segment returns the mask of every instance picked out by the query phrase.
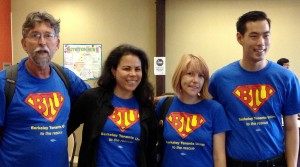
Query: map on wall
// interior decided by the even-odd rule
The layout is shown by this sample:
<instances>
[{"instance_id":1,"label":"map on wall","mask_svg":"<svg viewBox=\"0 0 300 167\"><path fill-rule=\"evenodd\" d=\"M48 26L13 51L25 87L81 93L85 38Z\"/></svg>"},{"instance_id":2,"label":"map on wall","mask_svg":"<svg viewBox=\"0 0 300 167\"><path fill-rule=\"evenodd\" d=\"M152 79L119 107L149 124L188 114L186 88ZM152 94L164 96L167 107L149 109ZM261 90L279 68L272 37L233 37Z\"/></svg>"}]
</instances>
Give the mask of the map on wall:
<instances>
[{"instance_id":1,"label":"map on wall","mask_svg":"<svg viewBox=\"0 0 300 167\"><path fill-rule=\"evenodd\" d=\"M64 66L72 71L82 79L85 80L92 80L97 78L101 75L102 45L100 44L64 44L63 47L64 52L63 57L64 57L63 64Z\"/></svg>"}]
</instances>

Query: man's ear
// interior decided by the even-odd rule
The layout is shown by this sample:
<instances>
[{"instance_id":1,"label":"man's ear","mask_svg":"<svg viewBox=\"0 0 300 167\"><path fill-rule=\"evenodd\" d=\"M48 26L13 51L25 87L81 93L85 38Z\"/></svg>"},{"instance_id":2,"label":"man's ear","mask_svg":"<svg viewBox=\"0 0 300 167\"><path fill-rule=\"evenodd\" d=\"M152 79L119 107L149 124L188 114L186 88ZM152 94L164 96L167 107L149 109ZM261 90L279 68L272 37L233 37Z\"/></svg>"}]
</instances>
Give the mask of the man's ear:
<instances>
[{"instance_id":1,"label":"man's ear","mask_svg":"<svg viewBox=\"0 0 300 167\"><path fill-rule=\"evenodd\" d=\"M243 41L243 35L241 33L237 32L236 37L239 44L242 45Z\"/></svg>"},{"instance_id":2,"label":"man's ear","mask_svg":"<svg viewBox=\"0 0 300 167\"><path fill-rule=\"evenodd\" d=\"M59 37L57 41L57 47L56 45L57 49L59 49L60 41Z\"/></svg>"},{"instance_id":3,"label":"man's ear","mask_svg":"<svg viewBox=\"0 0 300 167\"><path fill-rule=\"evenodd\" d=\"M22 46L25 52L27 53L27 47L26 42L24 38L22 38L21 41Z\"/></svg>"}]
</instances>

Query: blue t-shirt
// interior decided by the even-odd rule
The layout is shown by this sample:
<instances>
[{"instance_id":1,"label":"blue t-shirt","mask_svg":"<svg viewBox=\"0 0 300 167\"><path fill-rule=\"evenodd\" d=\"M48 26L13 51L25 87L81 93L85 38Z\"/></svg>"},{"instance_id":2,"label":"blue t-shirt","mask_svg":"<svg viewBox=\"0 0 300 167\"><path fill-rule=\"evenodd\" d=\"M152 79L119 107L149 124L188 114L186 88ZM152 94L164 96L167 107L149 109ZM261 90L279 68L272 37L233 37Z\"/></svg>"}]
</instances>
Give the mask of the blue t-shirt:
<instances>
[{"instance_id":1,"label":"blue t-shirt","mask_svg":"<svg viewBox=\"0 0 300 167\"><path fill-rule=\"evenodd\" d=\"M97 167L137 167L138 151L139 144L141 132L139 110L139 106L137 101L135 97L128 99L122 99L114 95L112 101L114 107L114 111L108 118L104 126L99 138L98 155L98 160Z\"/></svg>"},{"instance_id":2,"label":"blue t-shirt","mask_svg":"<svg viewBox=\"0 0 300 167\"><path fill-rule=\"evenodd\" d=\"M238 60L224 67L213 74L211 78L209 89L215 100L219 101L223 105L228 117L232 130L227 133L226 144L227 156L240 160L253 161L263 160L277 156L284 152L284 133L282 125L281 115L291 115L299 113L300 109L300 93L299 82L295 75L289 70L285 69L273 62L269 61L266 67L259 71L255 72L250 72L243 69L240 65Z\"/></svg>"},{"instance_id":3,"label":"blue t-shirt","mask_svg":"<svg viewBox=\"0 0 300 167\"><path fill-rule=\"evenodd\" d=\"M69 95L65 85L53 68L52 67L50 77L45 79L41 79L33 76L26 70L25 65L26 57L18 64L18 79L17 79L15 92L11 103L6 112L5 105L6 104L4 90L5 78L6 70L0 72L0 99L1 103L0 112L0 126L3 126L4 131L0 140L0 166L3 167L27 166L34 167L50 167L55 166L64 167L68 166L67 138L66 125L70 109L70 101L78 96L89 87L73 73L70 70L64 69L69 77L71 85L70 93L71 97Z\"/></svg>"},{"instance_id":4,"label":"blue t-shirt","mask_svg":"<svg viewBox=\"0 0 300 167\"><path fill-rule=\"evenodd\" d=\"M194 104L186 104L180 101L176 95L169 109L166 114L166 117L164 123L164 137L165 141L164 148L164 154L162 166L167 167L175 166L178 167L197 167L201 166L210 167L214 167L213 154L213 135L230 130L230 127L223 108L219 103L213 100L202 100L201 102ZM156 109L157 115L160 115L159 110L165 97L158 102Z\"/></svg>"}]
</instances>

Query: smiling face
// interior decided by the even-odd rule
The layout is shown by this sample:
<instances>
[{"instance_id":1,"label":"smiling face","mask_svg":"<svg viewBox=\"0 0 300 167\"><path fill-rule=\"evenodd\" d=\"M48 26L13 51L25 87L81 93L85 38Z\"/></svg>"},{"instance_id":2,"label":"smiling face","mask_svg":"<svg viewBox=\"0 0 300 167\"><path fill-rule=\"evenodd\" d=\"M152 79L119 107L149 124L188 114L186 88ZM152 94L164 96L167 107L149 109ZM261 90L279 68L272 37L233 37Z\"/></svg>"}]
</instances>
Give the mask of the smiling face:
<instances>
[{"instance_id":1,"label":"smiling face","mask_svg":"<svg viewBox=\"0 0 300 167\"><path fill-rule=\"evenodd\" d=\"M59 47L60 40L54 35L54 31L50 26L48 23L43 22L41 23L36 23L36 25L28 32L27 36L23 38L21 42L24 50L28 53L29 57L30 60L34 62L38 65L43 66L49 65L54 54L58 49Z\"/></svg>"},{"instance_id":2,"label":"smiling face","mask_svg":"<svg viewBox=\"0 0 300 167\"><path fill-rule=\"evenodd\" d=\"M246 23L246 31L243 36L242 34L238 32L237 35L237 39L239 43L243 46L243 59L249 62L258 62L264 60L265 60L265 56L270 46L270 29L267 20L261 20L257 21L250 21Z\"/></svg>"},{"instance_id":3,"label":"smiling face","mask_svg":"<svg viewBox=\"0 0 300 167\"><path fill-rule=\"evenodd\" d=\"M130 54L122 56L118 65L116 69L111 69L111 71L114 76L116 80L116 85L114 89L114 93L119 97L124 98L129 98L133 96L133 91L137 88L141 81L142 77L142 67L141 62L138 56Z\"/></svg>"},{"instance_id":4,"label":"smiling face","mask_svg":"<svg viewBox=\"0 0 300 167\"><path fill-rule=\"evenodd\" d=\"M205 80L203 74L198 70L189 66L186 71L182 73L181 82L180 81L181 87L181 95L182 95L184 99L198 99L198 92L199 94L203 86Z\"/></svg>"}]
</instances>

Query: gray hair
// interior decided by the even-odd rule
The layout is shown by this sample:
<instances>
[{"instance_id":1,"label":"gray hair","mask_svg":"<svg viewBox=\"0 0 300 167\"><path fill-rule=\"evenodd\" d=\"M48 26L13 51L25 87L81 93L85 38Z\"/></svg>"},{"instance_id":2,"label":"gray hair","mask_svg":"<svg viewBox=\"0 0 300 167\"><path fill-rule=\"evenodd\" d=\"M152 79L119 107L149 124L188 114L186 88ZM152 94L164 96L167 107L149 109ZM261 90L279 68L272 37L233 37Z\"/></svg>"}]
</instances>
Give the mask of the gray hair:
<instances>
[{"instance_id":1,"label":"gray hair","mask_svg":"<svg viewBox=\"0 0 300 167\"><path fill-rule=\"evenodd\" d=\"M38 23L48 23L52 29L54 29L55 34L58 38L59 37L60 27L60 21L59 19L57 20L50 14L46 12L33 12L28 14L24 23L22 27L22 34L24 39L28 34L30 30L34 28L34 26Z\"/></svg>"}]
</instances>

